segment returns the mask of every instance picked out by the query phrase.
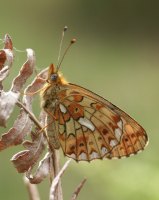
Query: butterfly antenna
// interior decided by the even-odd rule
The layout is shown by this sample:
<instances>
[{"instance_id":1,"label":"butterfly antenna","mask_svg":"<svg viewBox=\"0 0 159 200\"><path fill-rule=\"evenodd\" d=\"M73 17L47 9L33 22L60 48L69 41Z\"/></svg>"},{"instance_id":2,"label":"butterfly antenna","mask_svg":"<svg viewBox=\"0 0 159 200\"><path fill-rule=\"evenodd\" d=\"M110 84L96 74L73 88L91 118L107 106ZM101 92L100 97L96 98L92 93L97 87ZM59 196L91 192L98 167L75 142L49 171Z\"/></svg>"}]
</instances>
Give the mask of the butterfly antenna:
<instances>
[{"instance_id":1,"label":"butterfly antenna","mask_svg":"<svg viewBox=\"0 0 159 200\"><path fill-rule=\"evenodd\" d=\"M62 33L62 38L61 39L59 53L58 58L58 62L56 70L57 73L59 69L60 68L65 56L72 45L73 44L76 42L76 39L72 39L70 42L70 43L64 52L63 56L62 57L60 61L60 57L62 45L62 42L64 37L64 33L67 29L67 27L64 27L64 29Z\"/></svg>"},{"instance_id":2,"label":"butterfly antenna","mask_svg":"<svg viewBox=\"0 0 159 200\"><path fill-rule=\"evenodd\" d=\"M62 32L60 44L59 48L58 57L57 63L59 63L61 54L61 50L62 46L65 33L67 31L68 27L66 26L65 26ZM58 67L58 64L57 65Z\"/></svg>"}]
</instances>

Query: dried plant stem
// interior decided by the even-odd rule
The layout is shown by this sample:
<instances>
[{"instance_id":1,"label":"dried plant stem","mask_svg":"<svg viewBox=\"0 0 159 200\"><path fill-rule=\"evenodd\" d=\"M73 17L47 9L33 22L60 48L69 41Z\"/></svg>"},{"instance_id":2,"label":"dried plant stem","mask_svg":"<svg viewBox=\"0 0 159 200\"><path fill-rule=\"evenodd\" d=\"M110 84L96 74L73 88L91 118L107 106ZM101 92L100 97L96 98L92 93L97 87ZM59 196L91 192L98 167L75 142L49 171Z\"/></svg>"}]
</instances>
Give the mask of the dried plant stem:
<instances>
[{"instance_id":1,"label":"dried plant stem","mask_svg":"<svg viewBox=\"0 0 159 200\"><path fill-rule=\"evenodd\" d=\"M60 170L60 166L59 155L59 151L58 151L54 149L52 152L52 161L54 174L54 178L57 177L58 173L59 175ZM61 180L59 179L57 186L55 190L55 195L53 199L52 196L51 194L50 196L50 200L63 200L62 188L61 184ZM50 195L51 193L51 186L50 188ZM53 179L52 182L54 181ZM52 186L52 183L51 184Z\"/></svg>"},{"instance_id":2,"label":"dried plant stem","mask_svg":"<svg viewBox=\"0 0 159 200\"><path fill-rule=\"evenodd\" d=\"M28 193L29 195L29 199L32 200L40 200L40 198L37 188L35 184L31 184L28 179L24 176L24 182L27 188Z\"/></svg>"},{"instance_id":3,"label":"dried plant stem","mask_svg":"<svg viewBox=\"0 0 159 200\"><path fill-rule=\"evenodd\" d=\"M63 174L68 166L71 160L68 160L64 165L57 175L56 176L52 182L52 184L50 190L50 199L48 200L55 200L56 198L55 199L56 195L54 194L56 194L56 190L58 190L59 193L59 189L56 188L58 187L60 183L60 179ZM62 198L57 200L63 200L61 199L63 198L61 197L58 198Z\"/></svg>"},{"instance_id":4,"label":"dried plant stem","mask_svg":"<svg viewBox=\"0 0 159 200\"><path fill-rule=\"evenodd\" d=\"M71 200L76 200L79 194L85 183L87 179L85 179L87 178L83 179L79 185L77 187L72 196Z\"/></svg>"},{"instance_id":5,"label":"dried plant stem","mask_svg":"<svg viewBox=\"0 0 159 200\"><path fill-rule=\"evenodd\" d=\"M25 105L19 101L16 102L18 103L16 103L18 107L23 108L26 113L29 114L30 119L34 122L34 123L40 130L43 129L43 128L33 113L29 111ZM45 132L44 129L43 131Z\"/></svg>"}]
</instances>

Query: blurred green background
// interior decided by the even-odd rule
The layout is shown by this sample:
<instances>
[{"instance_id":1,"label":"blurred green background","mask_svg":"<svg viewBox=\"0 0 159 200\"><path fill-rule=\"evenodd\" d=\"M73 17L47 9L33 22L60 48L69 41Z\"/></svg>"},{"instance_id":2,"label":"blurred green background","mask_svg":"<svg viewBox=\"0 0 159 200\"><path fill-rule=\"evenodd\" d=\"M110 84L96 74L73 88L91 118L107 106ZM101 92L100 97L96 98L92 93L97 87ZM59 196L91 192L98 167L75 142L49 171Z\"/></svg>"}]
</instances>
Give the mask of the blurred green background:
<instances>
[{"instance_id":1,"label":"blurred green background","mask_svg":"<svg viewBox=\"0 0 159 200\"><path fill-rule=\"evenodd\" d=\"M131 158L119 160L112 160L94 161L90 163L80 163L72 162L62 179L64 194L64 199L70 199L71 195L75 188L84 177L88 179L78 198L80 200L84 200L88 199L95 200L99 199L102 200L125 200L129 199L142 200L159 200L159 194L159 89L159 12L159 1L147 1L135 0L131 1L123 0L110 0L100 1L88 0L84 1L64 0L26 0L28 1L16 0L12 1L6 0L1 0L0 23L0 38L3 38L5 33L9 33L13 39L14 45L17 49L23 50L27 48L35 49L37 61L37 67L39 70L44 68L52 62L56 64L61 34L61 31L66 24L69 28L64 39L64 49L73 37L77 38L77 42L72 48L67 55L62 65L62 72L69 81L80 85L93 91L107 99L128 113L140 123L148 133L150 142L145 151ZM26 189L23 184L22 175L17 173L9 159L23 147L12 147L0 153L0 199L13 200L28 200L28 195ZM8 89L12 79L18 72L26 57L26 53L15 52L16 56L10 79L4 83ZM38 185L42 200L48 199L49 189L49 179ZM61 164L66 160L61 153ZM15 115L13 115L10 124L16 119ZM8 130L1 128L1 133L6 132Z\"/></svg>"}]
</instances>

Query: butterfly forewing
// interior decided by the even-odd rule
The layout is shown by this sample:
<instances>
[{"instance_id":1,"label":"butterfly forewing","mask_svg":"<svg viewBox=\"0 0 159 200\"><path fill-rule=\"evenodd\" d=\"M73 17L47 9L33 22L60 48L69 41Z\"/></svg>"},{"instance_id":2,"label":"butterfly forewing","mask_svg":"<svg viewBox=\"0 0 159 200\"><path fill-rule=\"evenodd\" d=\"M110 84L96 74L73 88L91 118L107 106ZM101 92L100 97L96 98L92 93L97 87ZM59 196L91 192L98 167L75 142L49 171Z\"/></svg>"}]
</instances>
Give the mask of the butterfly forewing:
<instances>
[{"instance_id":1,"label":"butterfly forewing","mask_svg":"<svg viewBox=\"0 0 159 200\"><path fill-rule=\"evenodd\" d=\"M78 161L83 160L90 161L94 159L101 159L104 157L110 158L115 157L119 158L124 156L128 156L134 154L143 149L147 142L147 136L143 128L134 120L125 113L109 102L101 97L81 87L71 84L63 87L56 97L59 99L54 112L55 120L58 125L58 130L59 141L61 145L63 151L65 155L74 159Z\"/></svg>"}]
</instances>

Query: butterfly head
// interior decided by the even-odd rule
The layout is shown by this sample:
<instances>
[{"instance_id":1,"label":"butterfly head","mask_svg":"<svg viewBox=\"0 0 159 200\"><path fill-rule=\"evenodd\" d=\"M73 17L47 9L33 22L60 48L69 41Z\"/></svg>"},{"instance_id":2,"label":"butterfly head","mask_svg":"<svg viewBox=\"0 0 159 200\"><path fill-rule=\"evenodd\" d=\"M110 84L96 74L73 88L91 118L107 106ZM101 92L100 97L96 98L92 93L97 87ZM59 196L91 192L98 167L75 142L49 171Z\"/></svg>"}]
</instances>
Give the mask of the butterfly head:
<instances>
[{"instance_id":1,"label":"butterfly head","mask_svg":"<svg viewBox=\"0 0 159 200\"><path fill-rule=\"evenodd\" d=\"M48 73L48 77L47 82L51 84L51 85L55 85L64 83L64 79L62 75L58 72L57 71L54 65L55 64L51 64L49 67Z\"/></svg>"}]
</instances>

